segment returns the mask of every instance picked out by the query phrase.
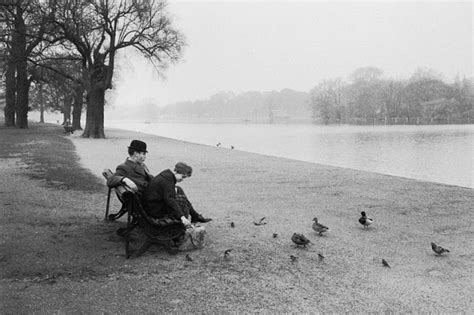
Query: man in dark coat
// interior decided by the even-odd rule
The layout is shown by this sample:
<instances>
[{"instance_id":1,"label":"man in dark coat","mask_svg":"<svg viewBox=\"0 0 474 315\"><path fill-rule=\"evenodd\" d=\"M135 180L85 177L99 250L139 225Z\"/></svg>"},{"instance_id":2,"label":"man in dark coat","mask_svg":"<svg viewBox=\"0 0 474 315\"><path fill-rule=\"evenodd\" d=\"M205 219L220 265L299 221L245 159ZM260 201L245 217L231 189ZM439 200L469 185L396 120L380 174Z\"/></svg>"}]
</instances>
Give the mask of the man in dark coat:
<instances>
[{"instance_id":1,"label":"man in dark coat","mask_svg":"<svg viewBox=\"0 0 474 315\"><path fill-rule=\"evenodd\" d=\"M213 219L205 218L194 209L181 187L175 185L191 175L192 175L192 168L188 165L182 162L180 162L175 165L173 172L169 169L163 171L151 180L146 190L147 200L146 208L148 213L153 217L158 218L164 218L169 217L179 219L186 225L190 222L208 222Z\"/></svg>"},{"instance_id":2,"label":"man in dark coat","mask_svg":"<svg viewBox=\"0 0 474 315\"><path fill-rule=\"evenodd\" d=\"M147 146L145 142L138 140L133 140L128 148L129 157L125 161L125 162L117 166L115 174L110 177L107 181L107 185L110 187L115 187L120 185L124 185L139 196L143 200L146 189L149 183L153 178L144 162L146 158L147 150Z\"/></svg>"}]
</instances>

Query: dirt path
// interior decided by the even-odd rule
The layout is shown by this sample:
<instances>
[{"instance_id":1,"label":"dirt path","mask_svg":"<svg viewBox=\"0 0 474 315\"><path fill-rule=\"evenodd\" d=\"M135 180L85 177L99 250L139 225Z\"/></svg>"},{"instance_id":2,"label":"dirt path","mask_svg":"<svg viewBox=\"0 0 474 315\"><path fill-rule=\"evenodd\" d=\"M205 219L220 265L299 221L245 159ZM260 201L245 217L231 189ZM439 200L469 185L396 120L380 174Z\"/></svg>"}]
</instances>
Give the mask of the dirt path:
<instances>
[{"instance_id":1,"label":"dirt path","mask_svg":"<svg viewBox=\"0 0 474 315\"><path fill-rule=\"evenodd\" d=\"M74 145L62 136L60 128L32 126L28 132L0 128L0 206L2 210L0 256L0 313L73 313L256 312L434 312L439 313L472 312L473 273L472 220L473 190L318 165L175 141L151 136L120 131L108 131L108 140L74 139ZM137 259L125 260L122 240L114 232L123 222L104 222L105 192L102 179L94 175L104 167L112 168L125 158L126 147L133 138L145 139L150 148L148 167L157 172L181 159L194 166L195 171L184 188L197 208L214 219L207 227L211 244L202 250L191 252L192 262L186 261L184 252L173 257L156 247ZM305 249L296 249L289 239L294 232L304 233L313 242ZM327 236L319 237L311 229L311 219L315 216L331 228ZM366 210L376 221L373 227L365 232L357 222L360 210ZM436 257L428 246L432 240L452 250L447 257ZM268 224L256 227L252 222L264 216ZM383 257L393 266L387 269L380 264ZM48 150L59 150L56 157L46 157ZM233 248L229 259L224 259L223 251ZM321 262L318 258L318 252L326 257ZM80 152L81 165L75 152ZM297 256L293 263L290 255Z\"/></svg>"}]
</instances>

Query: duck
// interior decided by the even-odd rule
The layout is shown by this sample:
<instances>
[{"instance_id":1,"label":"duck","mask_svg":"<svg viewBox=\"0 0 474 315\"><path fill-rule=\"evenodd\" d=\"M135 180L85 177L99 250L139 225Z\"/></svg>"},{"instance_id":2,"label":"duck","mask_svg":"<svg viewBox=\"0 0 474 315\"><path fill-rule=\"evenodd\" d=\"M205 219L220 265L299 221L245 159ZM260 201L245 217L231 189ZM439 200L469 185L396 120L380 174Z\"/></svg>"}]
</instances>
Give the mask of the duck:
<instances>
[{"instance_id":1,"label":"duck","mask_svg":"<svg viewBox=\"0 0 474 315\"><path fill-rule=\"evenodd\" d=\"M431 242L431 246L433 251L438 255L443 255L441 254L446 253L450 252L449 250L442 247L438 245L433 242Z\"/></svg>"},{"instance_id":2,"label":"duck","mask_svg":"<svg viewBox=\"0 0 474 315\"><path fill-rule=\"evenodd\" d=\"M382 259L382 263L384 267L386 267L390 268L390 266L386 260L384 259Z\"/></svg>"},{"instance_id":3,"label":"duck","mask_svg":"<svg viewBox=\"0 0 474 315\"><path fill-rule=\"evenodd\" d=\"M322 233L326 232L330 229L329 228L319 223L318 224L318 220L315 216L313 219L314 222L312 226L313 230L317 232L320 236L324 235Z\"/></svg>"},{"instance_id":4,"label":"duck","mask_svg":"<svg viewBox=\"0 0 474 315\"><path fill-rule=\"evenodd\" d=\"M307 244L310 243L310 240L306 238L303 234L298 233L294 233L291 239L297 246L301 245L305 247L306 247Z\"/></svg>"},{"instance_id":5,"label":"duck","mask_svg":"<svg viewBox=\"0 0 474 315\"><path fill-rule=\"evenodd\" d=\"M228 249L224 251L224 259L228 259L231 251L232 251L232 249Z\"/></svg>"},{"instance_id":6,"label":"duck","mask_svg":"<svg viewBox=\"0 0 474 315\"><path fill-rule=\"evenodd\" d=\"M370 218L368 218L365 212L366 211L362 211L361 213L361 217L359 219L359 223L361 224L366 228L374 222L374 220Z\"/></svg>"},{"instance_id":7,"label":"duck","mask_svg":"<svg viewBox=\"0 0 474 315\"><path fill-rule=\"evenodd\" d=\"M266 219L264 218L266 217L262 217L258 222L256 221L254 221L254 225L258 226L260 225L264 225L268 223L263 221Z\"/></svg>"}]
</instances>

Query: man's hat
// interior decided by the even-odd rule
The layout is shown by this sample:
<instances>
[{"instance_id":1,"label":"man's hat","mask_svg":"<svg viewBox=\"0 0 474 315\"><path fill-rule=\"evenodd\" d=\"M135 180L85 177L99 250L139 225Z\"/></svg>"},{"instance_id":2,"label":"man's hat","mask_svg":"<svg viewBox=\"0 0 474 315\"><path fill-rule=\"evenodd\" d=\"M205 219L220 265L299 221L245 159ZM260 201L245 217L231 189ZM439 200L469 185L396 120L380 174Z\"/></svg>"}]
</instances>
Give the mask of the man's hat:
<instances>
[{"instance_id":1,"label":"man's hat","mask_svg":"<svg viewBox=\"0 0 474 315\"><path fill-rule=\"evenodd\" d=\"M133 140L128 148L131 149L133 149L139 152L148 152L147 150L147 146L145 142L138 140Z\"/></svg>"},{"instance_id":2,"label":"man's hat","mask_svg":"<svg viewBox=\"0 0 474 315\"><path fill-rule=\"evenodd\" d=\"M187 164L182 162L178 162L175 166L175 171L179 174L187 176L185 177L190 177L192 174L192 167L188 165Z\"/></svg>"}]
</instances>

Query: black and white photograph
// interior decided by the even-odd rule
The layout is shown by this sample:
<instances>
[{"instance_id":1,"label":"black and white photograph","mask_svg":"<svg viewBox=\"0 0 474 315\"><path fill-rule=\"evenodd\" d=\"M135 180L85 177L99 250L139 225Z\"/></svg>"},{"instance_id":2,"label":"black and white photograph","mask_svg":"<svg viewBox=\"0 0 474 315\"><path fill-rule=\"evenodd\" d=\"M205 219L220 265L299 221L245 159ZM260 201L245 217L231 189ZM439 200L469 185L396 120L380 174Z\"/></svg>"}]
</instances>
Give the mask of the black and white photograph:
<instances>
[{"instance_id":1,"label":"black and white photograph","mask_svg":"<svg viewBox=\"0 0 474 315\"><path fill-rule=\"evenodd\" d=\"M473 0L396 0L0 0L0 275L0 314L432 314L473 314L474 271L474 151Z\"/></svg>"}]
</instances>

